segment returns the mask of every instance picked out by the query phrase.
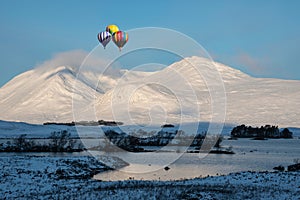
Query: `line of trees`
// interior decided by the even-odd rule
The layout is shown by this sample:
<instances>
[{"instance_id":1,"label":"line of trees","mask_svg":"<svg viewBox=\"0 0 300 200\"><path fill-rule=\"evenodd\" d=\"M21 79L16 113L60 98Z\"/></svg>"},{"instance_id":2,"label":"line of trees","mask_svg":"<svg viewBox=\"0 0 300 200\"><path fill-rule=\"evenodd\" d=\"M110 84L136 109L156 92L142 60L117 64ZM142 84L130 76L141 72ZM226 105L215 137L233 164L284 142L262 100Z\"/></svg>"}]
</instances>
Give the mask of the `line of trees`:
<instances>
[{"instance_id":1,"label":"line of trees","mask_svg":"<svg viewBox=\"0 0 300 200\"><path fill-rule=\"evenodd\" d=\"M123 123L121 122L111 121L99 120L97 121L85 121L73 122L75 121L65 123L55 122L46 122L42 124L45 125L56 125L73 126L77 125L86 126L97 126L101 125L110 126L114 126L123 125Z\"/></svg>"},{"instance_id":2,"label":"line of trees","mask_svg":"<svg viewBox=\"0 0 300 200\"><path fill-rule=\"evenodd\" d=\"M83 144L79 141L72 138L71 139L71 135L68 131L64 130L62 131L58 131L52 132L49 138L44 140L45 142L42 144L35 142L34 139L25 137L27 136L26 134L22 134L11 142L7 142L4 146L4 144L0 144L0 151L5 152L79 152L85 150Z\"/></svg>"},{"instance_id":3,"label":"line of trees","mask_svg":"<svg viewBox=\"0 0 300 200\"><path fill-rule=\"evenodd\" d=\"M143 151L142 146L164 146L169 145L182 146L201 147L202 144L207 133L205 132L194 135L187 135L184 131L180 130L176 130L172 132L163 131L159 131L156 133L146 134L140 135L141 132L128 134L123 132L119 133L113 130L107 130L105 133L107 140L103 143L105 143L102 147L103 149L108 150L113 149L114 145L124 150L136 152L137 151ZM223 140L219 137L212 141L216 142L217 147L220 147L220 144Z\"/></svg>"}]
</instances>

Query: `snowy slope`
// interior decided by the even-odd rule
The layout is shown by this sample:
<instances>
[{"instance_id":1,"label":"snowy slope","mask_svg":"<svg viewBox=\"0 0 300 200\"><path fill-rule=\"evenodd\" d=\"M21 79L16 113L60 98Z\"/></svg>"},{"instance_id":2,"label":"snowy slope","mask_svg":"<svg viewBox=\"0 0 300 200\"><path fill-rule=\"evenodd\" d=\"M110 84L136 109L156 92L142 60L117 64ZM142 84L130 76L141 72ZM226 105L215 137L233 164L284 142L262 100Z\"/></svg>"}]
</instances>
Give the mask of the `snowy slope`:
<instances>
[{"instance_id":1,"label":"snowy slope","mask_svg":"<svg viewBox=\"0 0 300 200\"><path fill-rule=\"evenodd\" d=\"M147 124L156 123L170 123L196 121L210 121L213 113L212 106L212 101L222 104L226 103L226 122L239 124L243 123L253 125L276 124L282 126L300 126L300 110L295 108L300 107L300 81L294 81L274 79L269 79L253 78L239 71L219 63L212 66L208 60L197 57L187 58L164 69L141 79L133 79L119 82L114 89L102 95L96 104L96 111L98 118L104 118L115 119L126 122L143 123ZM223 88L226 100L222 101L222 95L216 96L218 97L212 100L211 92L215 89L221 93ZM217 109L215 114L225 112L225 110ZM214 67L216 67L222 78L218 77Z\"/></svg>"},{"instance_id":2,"label":"snowy slope","mask_svg":"<svg viewBox=\"0 0 300 200\"><path fill-rule=\"evenodd\" d=\"M274 124L291 127L300 127L300 99L300 81L254 78L221 63L212 63L206 59L198 57L190 57L171 65L162 70L154 72L144 72L121 70L116 77L107 76L88 71L78 74L73 68L64 66L44 71L36 69L24 73L14 78L0 89L0 120L23 121L33 123L41 123L48 121L68 122L72 121L101 119L122 121L128 123L156 124L201 121L211 121L212 117L217 116L217 119L222 119L221 114L226 112L226 122L231 123L255 125Z\"/></svg>"},{"instance_id":3,"label":"snowy slope","mask_svg":"<svg viewBox=\"0 0 300 200\"><path fill-rule=\"evenodd\" d=\"M37 70L32 70L24 73L18 76L5 85L0 90L0 101L1 119L6 120L22 121L34 123L39 123L47 121L70 121L72 114L72 98L79 99L84 103L88 103L96 95L101 95L98 93L86 83L78 79L76 81L76 75L72 68L62 66L45 72ZM77 87L75 88L72 86L76 83Z\"/></svg>"}]
</instances>

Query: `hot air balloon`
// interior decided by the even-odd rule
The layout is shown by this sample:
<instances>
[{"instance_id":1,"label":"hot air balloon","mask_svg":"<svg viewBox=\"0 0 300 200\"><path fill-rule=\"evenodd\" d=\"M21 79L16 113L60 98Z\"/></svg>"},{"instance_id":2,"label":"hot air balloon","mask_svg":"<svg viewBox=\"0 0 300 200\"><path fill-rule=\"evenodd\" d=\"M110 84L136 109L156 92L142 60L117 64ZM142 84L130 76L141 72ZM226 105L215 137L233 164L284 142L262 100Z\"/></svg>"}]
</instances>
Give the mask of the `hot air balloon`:
<instances>
[{"instance_id":1,"label":"hot air balloon","mask_svg":"<svg viewBox=\"0 0 300 200\"><path fill-rule=\"evenodd\" d=\"M103 46L105 50L106 45L110 42L111 38L112 37L110 33L106 31L104 31L99 33L98 34L98 39L99 41Z\"/></svg>"},{"instance_id":2,"label":"hot air balloon","mask_svg":"<svg viewBox=\"0 0 300 200\"><path fill-rule=\"evenodd\" d=\"M109 25L106 27L106 31L110 33L112 36L115 32L119 31L119 30L118 26L114 25Z\"/></svg>"},{"instance_id":3,"label":"hot air balloon","mask_svg":"<svg viewBox=\"0 0 300 200\"><path fill-rule=\"evenodd\" d=\"M118 31L114 33L112 37L113 42L119 47L119 48L121 52L121 48L125 45L128 40L128 34L122 31Z\"/></svg>"}]
</instances>

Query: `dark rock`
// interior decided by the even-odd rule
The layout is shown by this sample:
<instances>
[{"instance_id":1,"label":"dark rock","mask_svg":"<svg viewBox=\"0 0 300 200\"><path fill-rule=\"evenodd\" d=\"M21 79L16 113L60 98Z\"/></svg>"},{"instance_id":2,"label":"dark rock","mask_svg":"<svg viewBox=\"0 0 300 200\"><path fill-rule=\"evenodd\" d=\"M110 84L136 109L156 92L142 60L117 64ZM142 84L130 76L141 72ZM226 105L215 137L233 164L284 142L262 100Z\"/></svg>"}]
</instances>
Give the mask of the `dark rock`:
<instances>
[{"instance_id":1,"label":"dark rock","mask_svg":"<svg viewBox=\"0 0 300 200\"><path fill-rule=\"evenodd\" d=\"M167 166L163 169L167 171L170 170L170 167Z\"/></svg>"},{"instance_id":2,"label":"dark rock","mask_svg":"<svg viewBox=\"0 0 300 200\"><path fill-rule=\"evenodd\" d=\"M284 166L280 165L278 166L273 168L274 170L283 171L285 170Z\"/></svg>"},{"instance_id":3,"label":"dark rock","mask_svg":"<svg viewBox=\"0 0 300 200\"><path fill-rule=\"evenodd\" d=\"M160 127L162 128L171 128L176 127L174 125L170 124L165 124Z\"/></svg>"},{"instance_id":4,"label":"dark rock","mask_svg":"<svg viewBox=\"0 0 300 200\"><path fill-rule=\"evenodd\" d=\"M288 167L288 171L300 171L300 163L296 163L298 164L289 165Z\"/></svg>"}]
</instances>

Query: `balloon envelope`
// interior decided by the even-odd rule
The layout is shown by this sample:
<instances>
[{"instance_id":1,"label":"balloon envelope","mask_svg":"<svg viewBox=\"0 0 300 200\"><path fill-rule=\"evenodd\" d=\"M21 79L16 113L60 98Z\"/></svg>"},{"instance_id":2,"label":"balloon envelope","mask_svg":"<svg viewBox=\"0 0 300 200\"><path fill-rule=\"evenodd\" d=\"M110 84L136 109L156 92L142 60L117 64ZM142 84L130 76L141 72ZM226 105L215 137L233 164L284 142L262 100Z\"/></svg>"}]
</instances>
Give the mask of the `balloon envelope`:
<instances>
[{"instance_id":1,"label":"balloon envelope","mask_svg":"<svg viewBox=\"0 0 300 200\"><path fill-rule=\"evenodd\" d=\"M127 43L128 39L128 34L125 32L121 31L117 31L117 32L113 34L112 39L113 41L119 48L120 49Z\"/></svg>"},{"instance_id":2,"label":"balloon envelope","mask_svg":"<svg viewBox=\"0 0 300 200\"><path fill-rule=\"evenodd\" d=\"M118 26L114 25L109 25L106 27L106 31L113 35L115 32L119 31L119 30Z\"/></svg>"},{"instance_id":3,"label":"balloon envelope","mask_svg":"<svg viewBox=\"0 0 300 200\"><path fill-rule=\"evenodd\" d=\"M110 42L111 38L112 37L110 33L106 31L105 31L98 33L98 38L99 42L103 45L104 49L109 42Z\"/></svg>"}]
</instances>

